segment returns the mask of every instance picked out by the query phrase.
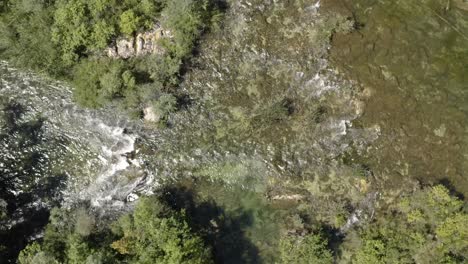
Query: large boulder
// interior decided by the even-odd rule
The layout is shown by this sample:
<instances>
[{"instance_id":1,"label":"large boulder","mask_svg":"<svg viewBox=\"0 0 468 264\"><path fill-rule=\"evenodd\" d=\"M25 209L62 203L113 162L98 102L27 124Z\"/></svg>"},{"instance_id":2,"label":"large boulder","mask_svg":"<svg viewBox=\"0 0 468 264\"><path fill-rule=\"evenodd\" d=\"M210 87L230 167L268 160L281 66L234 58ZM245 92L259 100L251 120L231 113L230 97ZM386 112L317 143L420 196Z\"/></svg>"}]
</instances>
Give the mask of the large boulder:
<instances>
[{"instance_id":1,"label":"large boulder","mask_svg":"<svg viewBox=\"0 0 468 264\"><path fill-rule=\"evenodd\" d=\"M160 118L161 120L161 115L158 110L157 112L153 106L149 106L143 109L144 116L144 120L150 122L159 122Z\"/></svg>"}]
</instances>

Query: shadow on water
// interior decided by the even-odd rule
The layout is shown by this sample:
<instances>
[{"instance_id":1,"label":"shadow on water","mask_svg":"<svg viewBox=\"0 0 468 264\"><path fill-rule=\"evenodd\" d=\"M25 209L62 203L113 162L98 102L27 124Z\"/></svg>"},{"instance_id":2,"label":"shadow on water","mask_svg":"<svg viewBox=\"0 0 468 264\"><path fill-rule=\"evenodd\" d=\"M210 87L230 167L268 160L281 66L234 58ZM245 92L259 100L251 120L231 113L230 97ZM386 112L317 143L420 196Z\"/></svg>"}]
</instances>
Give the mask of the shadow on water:
<instances>
[{"instance_id":1,"label":"shadow on water","mask_svg":"<svg viewBox=\"0 0 468 264\"><path fill-rule=\"evenodd\" d=\"M19 120L24 113L25 110L22 105L19 104L15 102L0 102L2 108L4 125L3 126L7 131L11 131L17 128L17 120Z\"/></svg>"},{"instance_id":2,"label":"shadow on water","mask_svg":"<svg viewBox=\"0 0 468 264\"><path fill-rule=\"evenodd\" d=\"M223 208L215 203L213 200L203 201L199 202L193 190L185 187L177 186L179 187L168 187L163 193L162 199L173 208L177 210L185 210L190 220L191 227L202 235L208 245L212 246L216 263L260 263L262 262L259 256L259 251L256 247L246 236L245 229L253 225L254 217L251 211L247 210L233 214L229 213Z\"/></svg>"},{"instance_id":3,"label":"shadow on water","mask_svg":"<svg viewBox=\"0 0 468 264\"><path fill-rule=\"evenodd\" d=\"M20 223L15 225L11 228L5 231L3 230L0 231L0 244L5 246L0 249L0 263L14 263L17 258L20 251L25 248L28 243L29 243L28 238L33 235L39 232L44 228L48 221L49 215L49 210L45 208L38 209L30 209L24 211L24 221Z\"/></svg>"},{"instance_id":4,"label":"shadow on water","mask_svg":"<svg viewBox=\"0 0 468 264\"><path fill-rule=\"evenodd\" d=\"M449 178L443 178L437 183L446 187L449 191L451 195L456 197L460 199L460 200L464 200L465 199L465 195L463 193L459 192L455 186Z\"/></svg>"},{"instance_id":5,"label":"shadow on water","mask_svg":"<svg viewBox=\"0 0 468 264\"><path fill-rule=\"evenodd\" d=\"M11 194L11 188L4 192L5 186L9 186L8 182L6 185L2 176L0 183L2 191L0 195L0 199L4 200L7 204L7 216L14 221L0 221L0 263L14 263L20 251L29 243L31 238L41 232L48 222L49 216L49 208L52 206L58 206L61 194L60 190L64 188L66 177L65 175L54 175L56 176L43 177L36 186L33 186L31 191L22 193L16 196ZM35 201L50 202L49 206L35 205ZM11 224L11 229L6 226ZM1 248L1 244L6 247Z\"/></svg>"},{"instance_id":6,"label":"shadow on water","mask_svg":"<svg viewBox=\"0 0 468 264\"><path fill-rule=\"evenodd\" d=\"M3 114L0 118L1 129L0 134L0 145L3 146L0 153L0 201L2 206L0 214L6 216L0 222L0 263L13 263L19 253L27 244L29 239L39 233L48 222L49 212L49 207L58 205L61 199L61 194L60 190L64 189L67 178L66 174L46 173L49 162L48 157L44 152L40 144L44 143L43 130L44 118L38 118L25 122L21 119L26 112L23 106L14 102L1 103Z\"/></svg>"}]
</instances>

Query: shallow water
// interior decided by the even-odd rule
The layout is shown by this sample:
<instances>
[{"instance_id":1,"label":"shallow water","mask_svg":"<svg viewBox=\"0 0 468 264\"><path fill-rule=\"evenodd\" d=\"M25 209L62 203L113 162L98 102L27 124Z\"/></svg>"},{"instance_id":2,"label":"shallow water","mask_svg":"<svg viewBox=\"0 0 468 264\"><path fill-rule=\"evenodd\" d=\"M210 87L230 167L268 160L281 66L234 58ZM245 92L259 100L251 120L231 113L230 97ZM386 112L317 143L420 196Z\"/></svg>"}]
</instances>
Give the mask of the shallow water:
<instances>
[{"instance_id":1,"label":"shallow water","mask_svg":"<svg viewBox=\"0 0 468 264\"><path fill-rule=\"evenodd\" d=\"M357 20L357 30L350 34L338 34L334 36L331 51L331 61L347 78L357 81L371 95L366 102L364 114L354 124L364 127L378 125L381 129L381 137L372 146L366 154L372 168L378 178L384 181L386 186L399 186L401 179L409 178L417 179L424 183L433 183L442 182L450 184L464 194L468 194L468 23L467 4L462 1L371 1L367 0L351 1L325 1L327 10L338 11Z\"/></svg>"}]
</instances>

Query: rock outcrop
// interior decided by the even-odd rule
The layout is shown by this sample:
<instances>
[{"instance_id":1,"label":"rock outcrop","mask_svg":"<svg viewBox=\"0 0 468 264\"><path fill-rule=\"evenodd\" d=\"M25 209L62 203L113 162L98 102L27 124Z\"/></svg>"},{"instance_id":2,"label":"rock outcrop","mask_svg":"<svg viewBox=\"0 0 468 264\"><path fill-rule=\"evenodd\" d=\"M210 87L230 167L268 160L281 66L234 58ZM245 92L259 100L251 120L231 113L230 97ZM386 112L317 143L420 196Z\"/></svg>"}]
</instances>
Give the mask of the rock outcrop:
<instances>
[{"instance_id":1,"label":"rock outcrop","mask_svg":"<svg viewBox=\"0 0 468 264\"><path fill-rule=\"evenodd\" d=\"M158 44L158 40L162 38L172 38L171 32L162 28L159 24L155 24L154 28L150 31L139 33L134 37L128 38L120 38L116 40L114 44L106 49L106 53L108 57L117 58L127 58L144 55L151 54L160 54L164 53L164 49Z\"/></svg>"},{"instance_id":2,"label":"rock outcrop","mask_svg":"<svg viewBox=\"0 0 468 264\"><path fill-rule=\"evenodd\" d=\"M154 123L158 122L161 118L161 115L156 112L154 108L155 107L149 106L145 108L144 107L143 113L144 111L144 120L150 122L154 122Z\"/></svg>"}]
</instances>

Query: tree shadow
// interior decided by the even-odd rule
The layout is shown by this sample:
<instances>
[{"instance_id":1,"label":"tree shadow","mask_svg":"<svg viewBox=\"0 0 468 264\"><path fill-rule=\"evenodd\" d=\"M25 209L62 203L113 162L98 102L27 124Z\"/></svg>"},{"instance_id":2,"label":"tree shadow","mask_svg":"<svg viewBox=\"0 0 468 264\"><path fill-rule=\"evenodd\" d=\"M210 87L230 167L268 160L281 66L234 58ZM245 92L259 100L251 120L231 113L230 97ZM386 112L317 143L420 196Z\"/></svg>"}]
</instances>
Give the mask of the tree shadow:
<instances>
[{"instance_id":1,"label":"tree shadow","mask_svg":"<svg viewBox=\"0 0 468 264\"><path fill-rule=\"evenodd\" d=\"M440 180L437 183L442 185L448 189L451 195L456 197L463 201L465 198L464 194L458 191L449 178L444 178Z\"/></svg>"},{"instance_id":2,"label":"tree shadow","mask_svg":"<svg viewBox=\"0 0 468 264\"><path fill-rule=\"evenodd\" d=\"M179 110L183 110L181 109L187 110L193 103L193 98L192 100L188 94L178 94L176 97L177 102L176 107Z\"/></svg>"},{"instance_id":3,"label":"tree shadow","mask_svg":"<svg viewBox=\"0 0 468 264\"><path fill-rule=\"evenodd\" d=\"M26 247L30 241L31 237L41 232L47 223L49 218L49 210L45 208L25 208L23 213L24 217L23 221L14 225L6 231L4 230L0 230L0 245L4 245L7 247L2 251L0 251L0 263L15 263L20 251Z\"/></svg>"},{"instance_id":4,"label":"tree shadow","mask_svg":"<svg viewBox=\"0 0 468 264\"><path fill-rule=\"evenodd\" d=\"M0 169L0 200L6 203L5 211L6 217L0 220L0 246L5 246L0 251L0 263L14 263L19 253L28 243L30 239L40 233L48 221L50 207L56 206L60 203L67 178L66 174L46 174L42 167L47 165L48 160L40 145L45 142L42 135L45 118L38 118L25 122L21 120L25 112L25 108L20 104L11 101L6 103L0 103L2 130L0 134L0 143L4 145L3 151L11 153L10 157L2 160L3 165ZM29 149L27 153L18 154L25 149Z\"/></svg>"},{"instance_id":5,"label":"tree shadow","mask_svg":"<svg viewBox=\"0 0 468 264\"><path fill-rule=\"evenodd\" d=\"M40 233L48 223L49 215L49 207L58 206L60 203L62 194L61 190L65 187L66 175L57 175L53 176L45 177L28 192L22 193L16 196L12 195L0 195L0 198L6 201L8 205L8 218L13 221L4 220L0 222L3 227L0 230L0 245L6 245L7 247L4 251L0 251L0 258L7 263L13 263L17 258L20 251L30 242L31 238ZM36 201L47 202L50 206L35 205ZM10 224L12 228L3 228Z\"/></svg>"},{"instance_id":6,"label":"tree shadow","mask_svg":"<svg viewBox=\"0 0 468 264\"><path fill-rule=\"evenodd\" d=\"M4 129L10 133L11 133L16 129L18 128L17 121L21 118L25 111L24 107L20 104L15 102L2 102L1 107L2 105L2 117L4 121Z\"/></svg>"},{"instance_id":7,"label":"tree shadow","mask_svg":"<svg viewBox=\"0 0 468 264\"><path fill-rule=\"evenodd\" d=\"M345 235L338 229L329 225L322 225L322 233L327 240L328 244L327 248L329 248L333 254L335 259L339 259L339 258L342 254L341 246L344 241Z\"/></svg>"},{"instance_id":8,"label":"tree shadow","mask_svg":"<svg viewBox=\"0 0 468 264\"><path fill-rule=\"evenodd\" d=\"M134 76L136 81L136 84L140 84L138 85L145 84L153 82L152 81L150 73L143 71L133 71Z\"/></svg>"},{"instance_id":9,"label":"tree shadow","mask_svg":"<svg viewBox=\"0 0 468 264\"><path fill-rule=\"evenodd\" d=\"M161 197L162 201L171 207L176 210L185 210L190 225L193 230L201 234L206 244L213 248L215 263L261 263L258 249L245 235L245 228L253 225L253 217L252 213L248 211L238 212L235 216L227 212L221 207L216 204L213 200L198 202L195 194L192 190L185 187L177 186L175 187L166 187Z\"/></svg>"}]
</instances>

